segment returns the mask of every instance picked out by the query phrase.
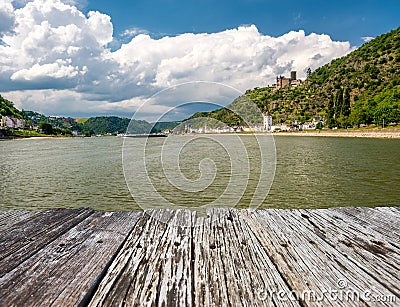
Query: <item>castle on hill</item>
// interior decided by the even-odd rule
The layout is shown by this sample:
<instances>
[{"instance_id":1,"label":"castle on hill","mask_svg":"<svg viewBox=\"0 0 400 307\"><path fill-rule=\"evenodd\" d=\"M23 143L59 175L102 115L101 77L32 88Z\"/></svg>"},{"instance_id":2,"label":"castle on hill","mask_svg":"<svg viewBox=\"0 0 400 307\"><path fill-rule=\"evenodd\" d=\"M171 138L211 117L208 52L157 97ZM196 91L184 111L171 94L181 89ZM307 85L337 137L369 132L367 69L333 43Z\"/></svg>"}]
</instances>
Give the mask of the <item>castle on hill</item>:
<instances>
[{"instance_id":1,"label":"castle on hill","mask_svg":"<svg viewBox=\"0 0 400 307\"><path fill-rule=\"evenodd\" d=\"M290 78L287 78L283 76L278 76L276 80L276 88L279 89L289 86L298 86L302 84L302 80L298 79L297 80L297 75L296 71L291 71L290 76Z\"/></svg>"}]
</instances>

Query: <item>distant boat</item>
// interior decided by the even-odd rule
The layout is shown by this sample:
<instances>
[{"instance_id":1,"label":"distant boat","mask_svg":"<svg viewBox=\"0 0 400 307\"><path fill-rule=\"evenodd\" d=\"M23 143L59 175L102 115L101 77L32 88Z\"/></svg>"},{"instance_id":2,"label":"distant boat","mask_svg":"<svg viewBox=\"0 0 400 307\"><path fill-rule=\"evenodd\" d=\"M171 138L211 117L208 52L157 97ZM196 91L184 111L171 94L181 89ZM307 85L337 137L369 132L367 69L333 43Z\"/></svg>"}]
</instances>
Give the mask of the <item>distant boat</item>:
<instances>
[{"instance_id":1,"label":"distant boat","mask_svg":"<svg viewBox=\"0 0 400 307\"><path fill-rule=\"evenodd\" d=\"M159 133L152 133L148 134L125 134L122 136L127 137L140 138L157 137L167 137L168 135L169 134Z\"/></svg>"}]
</instances>

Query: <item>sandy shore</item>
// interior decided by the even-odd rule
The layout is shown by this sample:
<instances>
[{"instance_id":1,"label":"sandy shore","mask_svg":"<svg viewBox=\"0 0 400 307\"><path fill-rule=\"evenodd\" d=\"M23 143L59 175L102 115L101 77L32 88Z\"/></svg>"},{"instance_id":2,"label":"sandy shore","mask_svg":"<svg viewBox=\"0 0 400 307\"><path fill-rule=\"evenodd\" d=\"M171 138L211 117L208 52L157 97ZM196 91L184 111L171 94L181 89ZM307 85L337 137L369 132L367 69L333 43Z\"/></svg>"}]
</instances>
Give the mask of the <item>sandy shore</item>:
<instances>
[{"instance_id":1,"label":"sandy shore","mask_svg":"<svg viewBox=\"0 0 400 307\"><path fill-rule=\"evenodd\" d=\"M374 129L372 130L332 130L310 131L286 132L279 132L272 134L275 136L308 136L331 137L350 137L373 138L400 138L400 129Z\"/></svg>"},{"instance_id":2,"label":"sandy shore","mask_svg":"<svg viewBox=\"0 0 400 307\"><path fill-rule=\"evenodd\" d=\"M59 136L34 136L32 137L28 137L23 139L37 140L44 139L70 139L73 137Z\"/></svg>"}]
</instances>

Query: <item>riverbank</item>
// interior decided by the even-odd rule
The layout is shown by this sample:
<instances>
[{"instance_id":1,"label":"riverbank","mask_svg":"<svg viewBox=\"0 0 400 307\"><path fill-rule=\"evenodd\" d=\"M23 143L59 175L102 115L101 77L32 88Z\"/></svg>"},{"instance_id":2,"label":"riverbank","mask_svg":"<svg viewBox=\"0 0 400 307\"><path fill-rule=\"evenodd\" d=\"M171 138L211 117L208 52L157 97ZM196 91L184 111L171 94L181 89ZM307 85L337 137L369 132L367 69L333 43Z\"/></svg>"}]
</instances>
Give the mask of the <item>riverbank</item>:
<instances>
[{"instance_id":1,"label":"riverbank","mask_svg":"<svg viewBox=\"0 0 400 307\"><path fill-rule=\"evenodd\" d=\"M28 137L16 138L16 140L38 140L55 139L70 139L73 137L65 136L51 136L45 135L47 136L40 136Z\"/></svg>"},{"instance_id":2,"label":"riverbank","mask_svg":"<svg viewBox=\"0 0 400 307\"><path fill-rule=\"evenodd\" d=\"M10 140L11 139L16 139L37 138L41 138L58 137L55 135L49 135L37 132L38 131L24 130L12 130L0 129L0 139Z\"/></svg>"},{"instance_id":3,"label":"riverbank","mask_svg":"<svg viewBox=\"0 0 400 307\"><path fill-rule=\"evenodd\" d=\"M52 135L40 133L36 131L26 130L8 130L0 129L0 140L13 140L34 139L41 139L58 138L56 139L63 138L70 138L73 136L67 135Z\"/></svg>"},{"instance_id":4,"label":"riverbank","mask_svg":"<svg viewBox=\"0 0 400 307\"><path fill-rule=\"evenodd\" d=\"M307 136L330 137L342 137L365 138L396 138L400 139L400 129L396 128L392 129L388 128L389 129L385 129L355 130L351 129L347 130L317 130L307 131L285 132L279 132L272 134L275 136Z\"/></svg>"},{"instance_id":5,"label":"riverbank","mask_svg":"<svg viewBox=\"0 0 400 307\"><path fill-rule=\"evenodd\" d=\"M3 140L36 140L55 139L69 139L73 137L68 136L53 136L49 135L39 136L20 136L12 135L10 136L0 136L0 141Z\"/></svg>"}]
</instances>

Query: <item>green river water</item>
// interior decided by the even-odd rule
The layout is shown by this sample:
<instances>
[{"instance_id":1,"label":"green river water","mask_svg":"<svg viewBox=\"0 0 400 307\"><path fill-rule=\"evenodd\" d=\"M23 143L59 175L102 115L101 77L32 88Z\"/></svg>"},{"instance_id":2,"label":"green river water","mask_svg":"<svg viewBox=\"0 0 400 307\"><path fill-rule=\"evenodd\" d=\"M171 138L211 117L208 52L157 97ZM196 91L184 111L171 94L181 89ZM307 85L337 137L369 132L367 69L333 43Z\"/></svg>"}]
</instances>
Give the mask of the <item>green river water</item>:
<instances>
[{"instance_id":1,"label":"green river water","mask_svg":"<svg viewBox=\"0 0 400 307\"><path fill-rule=\"evenodd\" d=\"M400 139L382 139L278 136L274 138L276 152L269 148L269 155L261 158L254 138L245 135L238 137L246 146L248 154L244 155L236 151L239 139L225 135L213 139L203 138L191 140L189 136L170 136L166 138L132 139L125 145L124 164L122 157L124 139L116 137L49 139L0 140L0 210L15 209L37 210L59 207L90 207L98 210L113 211L142 209L142 200L157 207L163 206L156 199L161 197L180 207L194 207L207 205L224 193L226 206L231 206L231 201L240 194L240 200L236 207L241 208L247 207L253 196L260 174L260 159L267 159L270 171L276 157L276 172L268 172L266 179L273 182L268 194L269 183L261 191L266 197L260 208L322 208L342 206L398 206L400 202ZM169 180L167 173L186 180L184 188ZM145 148L146 172L135 169L143 160L143 142L147 142ZM175 159L179 168L179 173L172 167L163 165L163 161L171 161ZM201 175L203 169L204 181L197 181ZM168 146L163 146L167 138ZM164 150L162 157L159 149ZM125 179L124 168L128 183Z\"/></svg>"}]
</instances>

